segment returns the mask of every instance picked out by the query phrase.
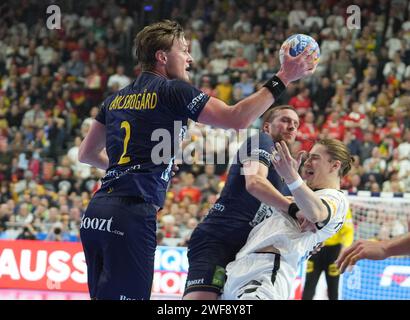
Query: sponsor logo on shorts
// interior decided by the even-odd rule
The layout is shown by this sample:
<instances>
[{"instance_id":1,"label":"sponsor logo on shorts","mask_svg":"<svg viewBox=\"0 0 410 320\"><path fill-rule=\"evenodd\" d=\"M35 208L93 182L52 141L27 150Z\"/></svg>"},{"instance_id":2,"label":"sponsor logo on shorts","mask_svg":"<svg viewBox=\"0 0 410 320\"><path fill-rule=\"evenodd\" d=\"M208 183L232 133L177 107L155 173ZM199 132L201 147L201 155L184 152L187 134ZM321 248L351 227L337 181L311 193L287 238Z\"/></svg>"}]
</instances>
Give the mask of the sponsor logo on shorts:
<instances>
[{"instance_id":1,"label":"sponsor logo on shorts","mask_svg":"<svg viewBox=\"0 0 410 320\"><path fill-rule=\"evenodd\" d=\"M120 295L120 300L136 300L138 299L130 298L124 295Z\"/></svg>"},{"instance_id":2,"label":"sponsor logo on shorts","mask_svg":"<svg viewBox=\"0 0 410 320\"><path fill-rule=\"evenodd\" d=\"M116 234L121 236L125 235L123 234L125 233L117 230L113 230L111 229L113 220L113 216L109 219L98 218L94 218L84 217L84 215L81 219L80 229L91 229L99 231L107 232Z\"/></svg>"},{"instance_id":3,"label":"sponsor logo on shorts","mask_svg":"<svg viewBox=\"0 0 410 320\"><path fill-rule=\"evenodd\" d=\"M188 288L189 286L198 285L204 284L204 280L202 277L201 279L189 280L188 279L187 283Z\"/></svg>"}]
</instances>

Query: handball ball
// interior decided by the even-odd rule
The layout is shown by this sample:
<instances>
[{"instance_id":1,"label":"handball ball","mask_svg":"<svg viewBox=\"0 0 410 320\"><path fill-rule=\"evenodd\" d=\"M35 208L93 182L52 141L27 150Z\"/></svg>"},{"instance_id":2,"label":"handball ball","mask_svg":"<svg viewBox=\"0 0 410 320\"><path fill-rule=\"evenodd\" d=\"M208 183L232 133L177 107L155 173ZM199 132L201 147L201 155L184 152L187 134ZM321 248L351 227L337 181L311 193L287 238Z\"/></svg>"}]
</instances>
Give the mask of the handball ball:
<instances>
[{"instance_id":1,"label":"handball ball","mask_svg":"<svg viewBox=\"0 0 410 320\"><path fill-rule=\"evenodd\" d=\"M315 54L314 61L316 65L319 61L320 55L320 50L319 46L315 40L311 37L307 35L301 34L294 34L285 40L280 49L279 54L280 63L283 64L284 51L284 47L288 42L291 45L290 50L290 55L294 57L298 55L303 52L306 47L311 43L310 54Z\"/></svg>"}]
</instances>

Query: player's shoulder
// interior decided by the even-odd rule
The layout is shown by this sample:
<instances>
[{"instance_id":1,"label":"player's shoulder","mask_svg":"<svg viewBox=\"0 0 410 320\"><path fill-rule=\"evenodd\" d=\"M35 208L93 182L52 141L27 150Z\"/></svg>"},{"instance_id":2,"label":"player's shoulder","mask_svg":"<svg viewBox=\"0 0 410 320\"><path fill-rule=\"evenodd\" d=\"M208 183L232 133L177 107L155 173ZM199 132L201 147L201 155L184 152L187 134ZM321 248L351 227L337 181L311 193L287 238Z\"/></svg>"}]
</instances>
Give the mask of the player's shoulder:
<instances>
[{"instance_id":1,"label":"player's shoulder","mask_svg":"<svg viewBox=\"0 0 410 320\"><path fill-rule=\"evenodd\" d=\"M102 109L110 105L113 100L119 95L119 91L115 92L107 96L102 102L100 108Z\"/></svg>"},{"instance_id":2,"label":"player's shoulder","mask_svg":"<svg viewBox=\"0 0 410 320\"><path fill-rule=\"evenodd\" d=\"M315 190L315 193L320 197L326 199L336 200L340 202L348 202L346 194L341 190L333 188L325 188L323 189Z\"/></svg>"},{"instance_id":3,"label":"player's shoulder","mask_svg":"<svg viewBox=\"0 0 410 320\"><path fill-rule=\"evenodd\" d=\"M248 137L243 143L243 145L247 145L256 146L259 148L262 144L268 144L273 145L273 141L270 135L262 131L260 131Z\"/></svg>"},{"instance_id":4,"label":"player's shoulder","mask_svg":"<svg viewBox=\"0 0 410 320\"><path fill-rule=\"evenodd\" d=\"M334 195L340 197L344 197L345 195L343 191L335 188L324 188L320 189L314 190L315 193L319 195Z\"/></svg>"}]
</instances>

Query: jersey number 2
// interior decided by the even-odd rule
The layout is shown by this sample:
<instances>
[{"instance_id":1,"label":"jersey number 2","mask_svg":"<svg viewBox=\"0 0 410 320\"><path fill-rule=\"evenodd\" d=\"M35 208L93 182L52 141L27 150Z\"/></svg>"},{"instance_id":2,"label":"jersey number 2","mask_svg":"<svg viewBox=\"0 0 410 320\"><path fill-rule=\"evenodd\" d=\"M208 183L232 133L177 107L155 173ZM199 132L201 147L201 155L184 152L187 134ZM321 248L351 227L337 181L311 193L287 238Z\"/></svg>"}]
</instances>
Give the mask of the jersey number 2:
<instances>
[{"instance_id":1,"label":"jersey number 2","mask_svg":"<svg viewBox=\"0 0 410 320\"><path fill-rule=\"evenodd\" d=\"M123 147L124 147L123 152L118 162L118 164L125 164L130 162L131 160L129 156L126 156L128 144L130 139L131 132L130 125L128 121L122 121L121 125L121 129L124 128L125 130L125 135Z\"/></svg>"}]
</instances>

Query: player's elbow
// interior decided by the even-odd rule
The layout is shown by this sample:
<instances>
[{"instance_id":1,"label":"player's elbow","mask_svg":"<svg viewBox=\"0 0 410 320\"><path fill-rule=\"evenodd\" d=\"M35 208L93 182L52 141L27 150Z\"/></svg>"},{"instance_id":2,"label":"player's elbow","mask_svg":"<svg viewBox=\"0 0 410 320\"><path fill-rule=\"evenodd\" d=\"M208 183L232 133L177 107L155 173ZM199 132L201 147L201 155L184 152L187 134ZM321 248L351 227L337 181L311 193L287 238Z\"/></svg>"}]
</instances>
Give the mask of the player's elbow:
<instances>
[{"instance_id":1,"label":"player's elbow","mask_svg":"<svg viewBox=\"0 0 410 320\"><path fill-rule=\"evenodd\" d=\"M253 195L260 187L261 184L260 184L258 176L250 176L246 178L246 182L245 187L246 185L246 190L251 194Z\"/></svg>"},{"instance_id":2,"label":"player's elbow","mask_svg":"<svg viewBox=\"0 0 410 320\"><path fill-rule=\"evenodd\" d=\"M87 159L84 152L79 151L78 156L78 161L82 163L87 163Z\"/></svg>"},{"instance_id":3,"label":"player's elbow","mask_svg":"<svg viewBox=\"0 0 410 320\"><path fill-rule=\"evenodd\" d=\"M87 165L90 161L89 152L86 152L85 148L81 146L80 146L78 154L78 161L82 163L87 163Z\"/></svg>"},{"instance_id":4,"label":"player's elbow","mask_svg":"<svg viewBox=\"0 0 410 320\"><path fill-rule=\"evenodd\" d=\"M309 221L313 223L321 223L327 220L328 220L329 214L328 210L324 207L323 208L319 207L319 208L312 210L312 212L310 216L310 218L308 218Z\"/></svg>"}]
</instances>

